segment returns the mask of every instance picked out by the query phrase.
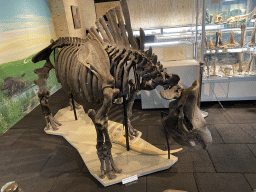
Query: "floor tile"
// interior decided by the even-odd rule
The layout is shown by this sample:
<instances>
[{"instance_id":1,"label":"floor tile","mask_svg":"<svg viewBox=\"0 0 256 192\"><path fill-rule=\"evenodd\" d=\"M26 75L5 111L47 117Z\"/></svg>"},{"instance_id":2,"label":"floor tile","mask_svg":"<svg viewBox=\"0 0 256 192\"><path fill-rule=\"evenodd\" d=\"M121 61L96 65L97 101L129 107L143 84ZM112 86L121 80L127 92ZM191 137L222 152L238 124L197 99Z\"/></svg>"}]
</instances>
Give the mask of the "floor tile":
<instances>
[{"instance_id":1,"label":"floor tile","mask_svg":"<svg viewBox=\"0 0 256 192\"><path fill-rule=\"evenodd\" d=\"M244 174L251 187L255 192L256 188L256 174L255 173L253 174Z\"/></svg>"},{"instance_id":2,"label":"floor tile","mask_svg":"<svg viewBox=\"0 0 256 192\"><path fill-rule=\"evenodd\" d=\"M18 174L14 173L10 174L12 173L7 174L9 173L4 173L4 174L0 172L0 189L7 183L12 181L16 181L17 177L18 179Z\"/></svg>"},{"instance_id":3,"label":"floor tile","mask_svg":"<svg viewBox=\"0 0 256 192\"><path fill-rule=\"evenodd\" d=\"M158 125L154 126L148 126L148 134L147 141L152 144L154 145L156 144L160 145L158 144L166 144L167 140L166 142L166 136L163 130L164 130L162 125ZM173 139L169 136L168 136L170 144L176 144Z\"/></svg>"},{"instance_id":4,"label":"floor tile","mask_svg":"<svg viewBox=\"0 0 256 192\"><path fill-rule=\"evenodd\" d=\"M237 124L242 130L255 139L256 139L256 127L253 127L253 124Z\"/></svg>"},{"instance_id":5,"label":"floor tile","mask_svg":"<svg viewBox=\"0 0 256 192\"><path fill-rule=\"evenodd\" d=\"M212 144L215 144L224 143L224 142L221 136L217 130L214 125L207 125L207 127L211 133L212 137Z\"/></svg>"},{"instance_id":6,"label":"floor tile","mask_svg":"<svg viewBox=\"0 0 256 192\"><path fill-rule=\"evenodd\" d=\"M0 138L0 147L5 146L6 147L11 145L17 141L20 136L21 135L6 136L2 135Z\"/></svg>"},{"instance_id":7,"label":"floor tile","mask_svg":"<svg viewBox=\"0 0 256 192\"><path fill-rule=\"evenodd\" d=\"M19 174L17 175L24 174L36 173L40 172L46 163L50 158L51 154L41 154L43 155L29 156L24 156L20 155L19 157L13 159L9 164L5 166L3 170L5 173L12 174Z\"/></svg>"},{"instance_id":8,"label":"floor tile","mask_svg":"<svg viewBox=\"0 0 256 192\"><path fill-rule=\"evenodd\" d=\"M170 172L185 172L189 173L198 172L215 172L215 170L207 151L202 149L200 150L196 150L192 148L187 147L183 147L183 150L172 155L178 157L178 161L170 168Z\"/></svg>"},{"instance_id":9,"label":"floor tile","mask_svg":"<svg viewBox=\"0 0 256 192\"><path fill-rule=\"evenodd\" d=\"M183 190L183 191L196 192L198 191L196 185L194 178L192 173L174 173L158 172L160 173L155 173L148 176L147 177L147 191L150 192L161 192L168 189Z\"/></svg>"},{"instance_id":10,"label":"floor tile","mask_svg":"<svg viewBox=\"0 0 256 192\"><path fill-rule=\"evenodd\" d=\"M84 165L84 163L80 155L75 148L71 147L59 147L54 153L49 160L45 165L42 170L42 172L53 172L58 173L77 172L81 172L82 168Z\"/></svg>"},{"instance_id":11,"label":"floor tile","mask_svg":"<svg viewBox=\"0 0 256 192\"><path fill-rule=\"evenodd\" d=\"M207 118L205 118L207 124L225 124L229 123L229 122L225 116L224 117L222 109L215 108L211 108L206 111L209 113L209 114Z\"/></svg>"},{"instance_id":12,"label":"floor tile","mask_svg":"<svg viewBox=\"0 0 256 192\"><path fill-rule=\"evenodd\" d=\"M49 192L57 178L57 176L50 176L44 175L40 173L29 173L27 174L20 174L16 180L16 181L21 189L22 189L26 192L30 191L43 192Z\"/></svg>"},{"instance_id":13,"label":"floor tile","mask_svg":"<svg viewBox=\"0 0 256 192\"><path fill-rule=\"evenodd\" d=\"M120 183L106 187L105 187L101 185L98 186L98 192L112 192L116 191L125 192L133 192L137 191L141 192L145 192L147 191L146 187L146 176L142 176L144 177L139 177L137 181L124 185L121 183Z\"/></svg>"},{"instance_id":14,"label":"floor tile","mask_svg":"<svg viewBox=\"0 0 256 192\"><path fill-rule=\"evenodd\" d=\"M215 144L217 145L212 145L207 149L209 153L211 159L217 172L234 172L238 173L242 172L245 173L249 173L256 172L256 159L255 157L248 147L244 144Z\"/></svg>"},{"instance_id":15,"label":"floor tile","mask_svg":"<svg viewBox=\"0 0 256 192\"><path fill-rule=\"evenodd\" d=\"M230 123L256 123L256 108L231 108L226 110L228 114L225 113L225 117L227 118Z\"/></svg>"},{"instance_id":16,"label":"floor tile","mask_svg":"<svg viewBox=\"0 0 256 192\"><path fill-rule=\"evenodd\" d=\"M22 150L20 149L13 149L9 147L2 147L4 148L0 148L0 172L3 171L4 167L5 167L9 164L10 164L12 160L18 156L20 155L18 154L20 154Z\"/></svg>"},{"instance_id":17,"label":"floor tile","mask_svg":"<svg viewBox=\"0 0 256 192\"><path fill-rule=\"evenodd\" d=\"M138 110L134 109L133 111L133 115L131 119L133 125L149 125L147 126L154 125L162 125L161 120L160 110Z\"/></svg>"},{"instance_id":18,"label":"floor tile","mask_svg":"<svg viewBox=\"0 0 256 192\"><path fill-rule=\"evenodd\" d=\"M247 145L252 152L255 156L256 158L256 144L249 144Z\"/></svg>"},{"instance_id":19,"label":"floor tile","mask_svg":"<svg viewBox=\"0 0 256 192\"><path fill-rule=\"evenodd\" d=\"M51 192L75 192L93 192L97 191L98 183L90 174L86 173L63 173L65 174L60 174L53 185L53 186L50 191Z\"/></svg>"},{"instance_id":20,"label":"floor tile","mask_svg":"<svg viewBox=\"0 0 256 192\"><path fill-rule=\"evenodd\" d=\"M199 190L199 192L221 192L219 191L228 192L251 192L252 190L250 186L244 177L243 174L235 173L195 173L196 182Z\"/></svg>"},{"instance_id":21,"label":"floor tile","mask_svg":"<svg viewBox=\"0 0 256 192\"><path fill-rule=\"evenodd\" d=\"M242 128L246 126L243 126L239 127L239 125L233 124L216 124L215 126L218 131L220 134L225 143L256 143L256 139L254 138L242 129Z\"/></svg>"}]
</instances>

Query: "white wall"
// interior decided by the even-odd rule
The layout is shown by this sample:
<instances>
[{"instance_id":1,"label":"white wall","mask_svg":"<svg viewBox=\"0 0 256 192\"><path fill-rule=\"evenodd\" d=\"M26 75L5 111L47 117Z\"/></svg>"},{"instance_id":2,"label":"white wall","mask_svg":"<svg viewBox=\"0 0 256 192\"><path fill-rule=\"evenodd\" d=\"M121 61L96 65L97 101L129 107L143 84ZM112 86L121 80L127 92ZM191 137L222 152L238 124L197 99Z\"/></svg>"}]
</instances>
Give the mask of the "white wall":
<instances>
[{"instance_id":1,"label":"white wall","mask_svg":"<svg viewBox=\"0 0 256 192\"><path fill-rule=\"evenodd\" d=\"M88 29L92 26L94 26L94 23L96 19L96 15L95 11L94 0L49 0L50 7L54 26L56 35L58 37L67 36L84 38L86 34L86 29ZM81 28L79 29L74 29L73 21L72 16L71 9L71 5L76 6L78 6L81 23Z\"/></svg>"}]
</instances>

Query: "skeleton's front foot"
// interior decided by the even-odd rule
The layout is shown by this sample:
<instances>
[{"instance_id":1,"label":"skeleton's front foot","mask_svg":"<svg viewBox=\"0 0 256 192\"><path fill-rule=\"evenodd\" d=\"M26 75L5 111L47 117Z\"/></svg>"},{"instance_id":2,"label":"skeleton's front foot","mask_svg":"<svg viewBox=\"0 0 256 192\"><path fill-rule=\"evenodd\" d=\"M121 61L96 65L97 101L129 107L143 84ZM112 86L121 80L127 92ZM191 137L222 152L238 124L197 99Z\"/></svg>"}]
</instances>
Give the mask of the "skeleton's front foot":
<instances>
[{"instance_id":1,"label":"skeleton's front foot","mask_svg":"<svg viewBox=\"0 0 256 192\"><path fill-rule=\"evenodd\" d=\"M51 130L51 127L53 131L55 131L59 129L58 126L61 126L61 123L58 122L52 115L52 114L45 116L46 123L46 127L45 130Z\"/></svg>"},{"instance_id":2,"label":"skeleton's front foot","mask_svg":"<svg viewBox=\"0 0 256 192\"><path fill-rule=\"evenodd\" d=\"M98 151L98 156L100 160L101 165L100 170L101 168L101 174L98 176L102 179L106 177L104 176L107 175L110 180L115 179L116 177L115 173L120 173L123 171L120 169L118 169L113 160L112 154L111 153L111 149L107 149L106 145L104 144ZM105 171L105 167L106 165L106 169Z\"/></svg>"},{"instance_id":3,"label":"skeleton's front foot","mask_svg":"<svg viewBox=\"0 0 256 192\"><path fill-rule=\"evenodd\" d=\"M81 109L81 105L79 104L75 101L74 100L74 105L75 109ZM73 109L72 99L69 99L69 105L71 112Z\"/></svg>"},{"instance_id":4,"label":"skeleton's front foot","mask_svg":"<svg viewBox=\"0 0 256 192\"><path fill-rule=\"evenodd\" d=\"M139 137L139 131L134 128L133 127L130 122L129 124L128 122L128 134L130 139L133 140L134 138Z\"/></svg>"}]
</instances>

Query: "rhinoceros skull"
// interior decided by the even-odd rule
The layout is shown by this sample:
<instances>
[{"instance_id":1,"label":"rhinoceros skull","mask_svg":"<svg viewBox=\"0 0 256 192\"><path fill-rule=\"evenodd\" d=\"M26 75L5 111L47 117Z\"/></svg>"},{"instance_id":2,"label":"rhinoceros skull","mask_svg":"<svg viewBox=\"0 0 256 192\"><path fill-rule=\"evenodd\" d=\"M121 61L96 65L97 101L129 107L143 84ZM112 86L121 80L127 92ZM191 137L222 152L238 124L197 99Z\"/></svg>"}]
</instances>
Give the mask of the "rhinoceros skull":
<instances>
[{"instance_id":1,"label":"rhinoceros skull","mask_svg":"<svg viewBox=\"0 0 256 192\"><path fill-rule=\"evenodd\" d=\"M198 144L201 144L203 148L207 148L205 147L212 142L212 138L210 132L206 126L206 123L197 104L198 98L199 88L199 84L196 80L192 85L192 86L184 90L181 85L177 85L169 89L165 90L160 93L163 98L167 99L176 98L175 100L170 102L169 107L169 113L162 118L162 122L164 127L168 133L177 143L181 145L185 145L194 147Z\"/></svg>"}]
</instances>

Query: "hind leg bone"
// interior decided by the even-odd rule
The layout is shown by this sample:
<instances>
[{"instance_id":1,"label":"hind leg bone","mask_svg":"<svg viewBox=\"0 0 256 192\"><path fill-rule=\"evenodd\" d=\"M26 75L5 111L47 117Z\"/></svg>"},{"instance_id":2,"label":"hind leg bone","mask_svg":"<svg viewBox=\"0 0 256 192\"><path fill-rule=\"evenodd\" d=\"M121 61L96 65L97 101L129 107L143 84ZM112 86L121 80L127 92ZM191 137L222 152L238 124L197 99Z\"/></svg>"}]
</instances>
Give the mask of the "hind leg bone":
<instances>
[{"instance_id":1,"label":"hind leg bone","mask_svg":"<svg viewBox=\"0 0 256 192\"><path fill-rule=\"evenodd\" d=\"M40 100L40 104L42 109L43 114L45 115L46 123L46 130L48 130L52 127L53 130L57 130L58 128L56 127L61 125L52 115L49 105L49 99L50 93L46 86L46 81L49 75L49 71L53 68L54 68L48 57L45 64L42 68L37 69L36 68L34 72L38 75L39 79L34 81L37 86L38 84L39 88L38 96Z\"/></svg>"}]
</instances>

